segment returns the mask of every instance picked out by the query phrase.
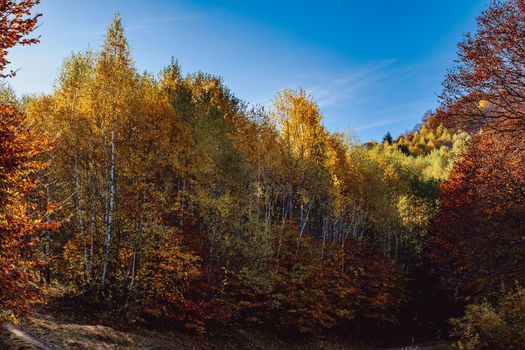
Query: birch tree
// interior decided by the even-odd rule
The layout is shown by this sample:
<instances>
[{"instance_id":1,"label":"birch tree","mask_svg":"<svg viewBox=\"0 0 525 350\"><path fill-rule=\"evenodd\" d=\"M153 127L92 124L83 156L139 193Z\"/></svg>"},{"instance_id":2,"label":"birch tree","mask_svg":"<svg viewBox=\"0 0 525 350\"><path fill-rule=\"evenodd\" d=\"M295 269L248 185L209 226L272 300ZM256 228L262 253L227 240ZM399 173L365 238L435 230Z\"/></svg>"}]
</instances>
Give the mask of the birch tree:
<instances>
[{"instance_id":1,"label":"birch tree","mask_svg":"<svg viewBox=\"0 0 525 350\"><path fill-rule=\"evenodd\" d=\"M93 112L97 114L99 126L103 134L104 172L105 209L104 216L104 251L102 259L102 268L100 280L101 286L105 285L109 271L111 255L112 239L116 224L115 210L118 203L117 192L118 162L118 145L120 141L121 129L130 115L136 91L136 79L129 48L120 16L117 14L107 30L104 46L98 57L95 74L96 79L93 100Z\"/></svg>"}]
</instances>

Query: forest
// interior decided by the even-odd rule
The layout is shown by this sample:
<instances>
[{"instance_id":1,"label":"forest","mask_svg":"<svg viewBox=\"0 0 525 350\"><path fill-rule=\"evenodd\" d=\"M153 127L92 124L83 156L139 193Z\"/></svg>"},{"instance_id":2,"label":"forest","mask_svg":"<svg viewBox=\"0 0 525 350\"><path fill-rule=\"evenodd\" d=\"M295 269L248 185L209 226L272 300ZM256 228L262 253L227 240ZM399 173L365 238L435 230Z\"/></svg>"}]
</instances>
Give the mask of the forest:
<instances>
[{"instance_id":1,"label":"forest","mask_svg":"<svg viewBox=\"0 0 525 350\"><path fill-rule=\"evenodd\" d=\"M233 333L267 335L296 346L324 349L348 348L369 349L437 341L441 349L525 349L525 0L492 1L477 20L477 28L459 43L457 56L444 80L438 109L426 114L418 127L394 138L389 132L382 140L361 143L352 131L330 131L323 125L323 116L314 96L304 89L286 89L276 93L270 107L252 105L237 98L220 77L200 72L183 75L180 62L173 58L160 73L138 72L119 13L109 22L102 47L73 53L64 60L52 93L17 97L8 81L17 71L8 71L8 52L15 46L37 45L40 39L32 34L44 14L35 11L38 0L0 0L0 68L3 81L0 92L0 324L10 325L0 332L0 347L8 348L9 329L22 326L41 313L63 312L81 316L84 322L128 330L138 328L180 334L191 339L215 339ZM55 349L97 349L64 343ZM239 343L231 348L264 348ZM112 348L143 348L130 345Z\"/></svg>"}]
</instances>

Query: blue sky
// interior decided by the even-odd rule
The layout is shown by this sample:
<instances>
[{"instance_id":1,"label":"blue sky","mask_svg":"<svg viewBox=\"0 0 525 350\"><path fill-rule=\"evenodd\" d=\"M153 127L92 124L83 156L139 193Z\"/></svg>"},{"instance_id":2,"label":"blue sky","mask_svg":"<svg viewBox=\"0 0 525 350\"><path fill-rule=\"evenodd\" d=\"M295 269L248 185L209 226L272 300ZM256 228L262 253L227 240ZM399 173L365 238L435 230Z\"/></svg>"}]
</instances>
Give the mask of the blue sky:
<instances>
[{"instance_id":1,"label":"blue sky","mask_svg":"<svg viewBox=\"0 0 525 350\"><path fill-rule=\"evenodd\" d=\"M486 0L392 0L258 1L236 0L225 1L143 0L43 0L38 10L44 14L38 32L41 37L40 45L13 49L10 58L19 72L10 82L18 94L50 92L64 58L74 51L100 47L106 27L116 10L121 13L138 69L156 72L169 63L172 56L178 58L185 72L203 71L222 76L227 86L242 100L267 106L278 91L286 87L293 88L301 87L312 93L320 105L326 127L332 130L354 129L362 141L381 138L387 130L395 135L412 128L426 111L436 107L443 77L455 58L456 45L466 32L475 29L475 19L486 5Z\"/></svg>"}]
</instances>

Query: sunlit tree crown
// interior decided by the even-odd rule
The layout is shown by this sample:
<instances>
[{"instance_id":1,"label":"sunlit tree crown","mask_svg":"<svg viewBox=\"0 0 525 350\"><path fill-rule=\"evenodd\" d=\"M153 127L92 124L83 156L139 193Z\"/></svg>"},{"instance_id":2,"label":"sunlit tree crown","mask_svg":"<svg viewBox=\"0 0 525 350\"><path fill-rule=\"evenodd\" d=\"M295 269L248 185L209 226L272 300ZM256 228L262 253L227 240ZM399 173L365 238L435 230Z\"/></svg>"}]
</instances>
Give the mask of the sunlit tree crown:
<instances>
[{"instance_id":1,"label":"sunlit tree crown","mask_svg":"<svg viewBox=\"0 0 525 350\"><path fill-rule=\"evenodd\" d=\"M121 17L119 13L117 13L108 27L106 33L104 45L101 54L103 60L108 60L120 62L126 64L131 64L131 54L129 46L124 30Z\"/></svg>"}]
</instances>

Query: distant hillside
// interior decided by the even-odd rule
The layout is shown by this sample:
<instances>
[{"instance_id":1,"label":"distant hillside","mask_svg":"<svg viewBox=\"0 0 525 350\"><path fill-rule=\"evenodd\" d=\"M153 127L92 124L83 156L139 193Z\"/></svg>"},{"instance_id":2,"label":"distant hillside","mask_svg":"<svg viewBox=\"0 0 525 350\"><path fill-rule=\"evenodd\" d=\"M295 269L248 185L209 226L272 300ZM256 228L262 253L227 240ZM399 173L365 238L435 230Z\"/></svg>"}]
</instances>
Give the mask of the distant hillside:
<instances>
[{"instance_id":1,"label":"distant hillside","mask_svg":"<svg viewBox=\"0 0 525 350\"><path fill-rule=\"evenodd\" d=\"M405 154L417 157L418 156L430 154L433 150L438 150L446 152L457 144L467 142L470 138L470 134L461 130L452 130L448 129L442 124L438 125L432 117L429 117L413 131L406 132L394 140L388 132L382 140L383 144L398 149Z\"/></svg>"}]
</instances>

